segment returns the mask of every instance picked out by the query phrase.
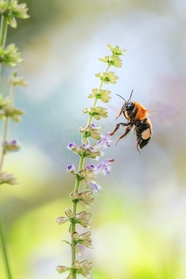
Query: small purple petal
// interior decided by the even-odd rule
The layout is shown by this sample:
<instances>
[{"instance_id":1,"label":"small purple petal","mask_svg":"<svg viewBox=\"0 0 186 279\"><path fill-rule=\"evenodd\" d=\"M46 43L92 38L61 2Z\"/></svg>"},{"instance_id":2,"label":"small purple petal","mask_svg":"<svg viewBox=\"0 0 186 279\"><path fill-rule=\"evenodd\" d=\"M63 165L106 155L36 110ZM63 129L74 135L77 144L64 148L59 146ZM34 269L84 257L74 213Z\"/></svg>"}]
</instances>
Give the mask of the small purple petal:
<instances>
[{"instance_id":1,"label":"small purple petal","mask_svg":"<svg viewBox=\"0 0 186 279\"><path fill-rule=\"evenodd\" d=\"M96 125L92 123L92 125L91 123L89 127L91 128L95 128L96 126Z\"/></svg>"},{"instance_id":2,"label":"small purple petal","mask_svg":"<svg viewBox=\"0 0 186 279\"><path fill-rule=\"evenodd\" d=\"M94 172L96 175L100 173L105 174L109 174L110 166L109 166L111 162L115 161L112 159L107 159L105 160L101 163L95 167Z\"/></svg>"},{"instance_id":3,"label":"small purple petal","mask_svg":"<svg viewBox=\"0 0 186 279\"><path fill-rule=\"evenodd\" d=\"M74 165L70 164L67 166L67 171L70 172L75 171L75 169Z\"/></svg>"},{"instance_id":4,"label":"small purple petal","mask_svg":"<svg viewBox=\"0 0 186 279\"><path fill-rule=\"evenodd\" d=\"M88 182L88 185L91 190L95 193L98 193L100 191L101 187L101 186L98 185L98 184L90 182Z\"/></svg>"},{"instance_id":5,"label":"small purple petal","mask_svg":"<svg viewBox=\"0 0 186 279\"><path fill-rule=\"evenodd\" d=\"M86 167L90 170L92 170L96 167L92 164L90 165L89 165Z\"/></svg>"},{"instance_id":6,"label":"small purple petal","mask_svg":"<svg viewBox=\"0 0 186 279\"><path fill-rule=\"evenodd\" d=\"M114 159L109 158L105 160L102 162L106 165L108 165L113 162L114 162Z\"/></svg>"},{"instance_id":7,"label":"small purple petal","mask_svg":"<svg viewBox=\"0 0 186 279\"><path fill-rule=\"evenodd\" d=\"M83 144L81 145L83 149L87 149L89 147L85 144Z\"/></svg>"},{"instance_id":8,"label":"small purple petal","mask_svg":"<svg viewBox=\"0 0 186 279\"><path fill-rule=\"evenodd\" d=\"M71 150L74 149L77 145L74 143L69 143L67 147L69 147L67 148Z\"/></svg>"},{"instance_id":9,"label":"small purple petal","mask_svg":"<svg viewBox=\"0 0 186 279\"><path fill-rule=\"evenodd\" d=\"M11 143L12 144L16 145L17 143L17 141L16 140L12 140Z\"/></svg>"},{"instance_id":10,"label":"small purple petal","mask_svg":"<svg viewBox=\"0 0 186 279\"><path fill-rule=\"evenodd\" d=\"M95 148L99 149L103 147L103 148L110 147L110 141L111 143L110 137L111 137L109 133L108 133L100 139L94 146Z\"/></svg>"}]
</instances>

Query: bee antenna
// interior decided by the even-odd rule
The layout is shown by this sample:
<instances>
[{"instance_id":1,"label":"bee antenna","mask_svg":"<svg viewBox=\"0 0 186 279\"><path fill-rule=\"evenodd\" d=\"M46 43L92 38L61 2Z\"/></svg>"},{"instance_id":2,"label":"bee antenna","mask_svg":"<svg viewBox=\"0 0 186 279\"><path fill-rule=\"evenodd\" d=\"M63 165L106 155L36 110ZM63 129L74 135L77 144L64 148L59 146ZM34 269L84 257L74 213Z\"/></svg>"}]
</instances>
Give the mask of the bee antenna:
<instances>
[{"instance_id":1,"label":"bee antenna","mask_svg":"<svg viewBox=\"0 0 186 279\"><path fill-rule=\"evenodd\" d=\"M129 102L132 96L134 90L134 88L131 92L130 96L127 102Z\"/></svg>"},{"instance_id":2,"label":"bee antenna","mask_svg":"<svg viewBox=\"0 0 186 279\"><path fill-rule=\"evenodd\" d=\"M121 95L117 94L115 94L124 100L126 103L126 101Z\"/></svg>"}]
</instances>

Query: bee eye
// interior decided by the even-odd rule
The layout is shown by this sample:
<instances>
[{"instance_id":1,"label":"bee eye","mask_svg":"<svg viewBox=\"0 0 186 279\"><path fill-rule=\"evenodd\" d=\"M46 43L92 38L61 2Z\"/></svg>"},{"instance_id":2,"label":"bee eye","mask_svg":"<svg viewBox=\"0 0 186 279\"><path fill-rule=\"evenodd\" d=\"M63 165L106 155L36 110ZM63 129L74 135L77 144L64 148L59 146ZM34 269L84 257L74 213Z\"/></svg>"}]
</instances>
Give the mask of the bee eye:
<instances>
[{"instance_id":1,"label":"bee eye","mask_svg":"<svg viewBox=\"0 0 186 279\"><path fill-rule=\"evenodd\" d=\"M133 107L133 103L129 103L127 104L126 104L125 108L127 109L131 109Z\"/></svg>"}]
</instances>

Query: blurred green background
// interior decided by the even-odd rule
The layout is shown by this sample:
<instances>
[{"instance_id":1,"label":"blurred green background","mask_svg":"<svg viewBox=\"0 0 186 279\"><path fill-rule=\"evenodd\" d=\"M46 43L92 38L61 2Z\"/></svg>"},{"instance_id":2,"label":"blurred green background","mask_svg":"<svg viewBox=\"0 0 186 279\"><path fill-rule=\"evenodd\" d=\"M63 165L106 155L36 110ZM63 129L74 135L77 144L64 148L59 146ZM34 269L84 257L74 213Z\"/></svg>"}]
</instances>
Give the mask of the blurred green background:
<instances>
[{"instance_id":1,"label":"blurred green background","mask_svg":"<svg viewBox=\"0 0 186 279\"><path fill-rule=\"evenodd\" d=\"M28 88L17 89L16 106L27 111L21 123L10 125L9 138L19 140L22 146L21 151L6 157L4 168L7 172L14 172L19 182L18 186L12 187L4 185L0 188L0 203L5 223L9 248L9 252L14 278L25 279L49 279L66 278L67 274L59 275L55 269L57 265L70 264L70 251L68 246L62 242L63 238L69 240L68 225L59 226L55 221L56 216L63 215L65 208L71 206L68 196L73 189L74 179L65 172L68 163L78 164L78 157L65 148L69 142L80 143L79 126L86 125L87 115L82 115L81 110L92 105L91 100L86 97L99 83L94 74L105 70L105 65L97 59L110 54L106 44L118 45L127 50L123 58L123 68L114 70L119 77L117 84L103 87L112 90L112 99L108 106L109 117L99 123L102 127L103 134L114 129L116 122L115 118L122 104L116 93L128 98L130 91L134 89L133 100L140 102L149 109L159 112L150 116L153 126L153 136L148 146L143 149L140 156L135 147L135 139L133 132L115 146L115 142L122 133L122 128L113 138L113 144L106 152L104 159L110 157L115 159L111 175L96 179L103 189L95 198L95 202L91 210L93 217L92 226L93 250L85 249L82 260L87 257L94 262L93 277L99 279L113 278L122 279L186 279L186 173L185 169L186 147L185 113L186 59L185 51L186 5L185 0L129 0L96 0L92 1L74 0L64 1L53 0L27 1L31 18L27 20L18 20L18 28L14 30L9 28L7 44L15 41L25 61L18 67L19 75L27 77ZM5 94L8 90L7 78L12 74L9 68L4 67L1 89ZM0 278L5 279L3 264L0 257Z\"/></svg>"}]
</instances>

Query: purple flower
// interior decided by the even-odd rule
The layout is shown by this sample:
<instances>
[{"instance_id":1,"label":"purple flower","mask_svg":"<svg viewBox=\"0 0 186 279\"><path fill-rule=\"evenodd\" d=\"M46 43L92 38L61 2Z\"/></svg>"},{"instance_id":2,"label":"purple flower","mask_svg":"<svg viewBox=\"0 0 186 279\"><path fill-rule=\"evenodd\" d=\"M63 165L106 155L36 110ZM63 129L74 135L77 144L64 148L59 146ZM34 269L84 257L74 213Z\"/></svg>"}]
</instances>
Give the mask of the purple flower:
<instances>
[{"instance_id":1,"label":"purple flower","mask_svg":"<svg viewBox=\"0 0 186 279\"><path fill-rule=\"evenodd\" d=\"M101 173L105 175L105 174L109 174L109 170L111 169L110 165L112 161L113 163L114 159L109 159L111 158L105 160L94 168L94 172L96 175Z\"/></svg>"},{"instance_id":2,"label":"purple flower","mask_svg":"<svg viewBox=\"0 0 186 279\"><path fill-rule=\"evenodd\" d=\"M4 152L14 152L20 150L20 146L15 139L14 140L8 141L6 139L6 142L5 140L3 144Z\"/></svg>"},{"instance_id":3,"label":"purple flower","mask_svg":"<svg viewBox=\"0 0 186 279\"><path fill-rule=\"evenodd\" d=\"M76 148L78 146L74 143L69 143L67 147L68 149L72 150Z\"/></svg>"},{"instance_id":4,"label":"purple flower","mask_svg":"<svg viewBox=\"0 0 186 279\"><path fill-rule=\"evenodd\" d=\"M110 137L111 137L110 133L108 133L102 137L94 146L94 148L98 149L110 147L110 141L111 143Z\"/></svg>"},{"instance_id":5,"label":"purple flower","mask_svg":"<svg viewBox=\"0 0 186 279\"><path fill-rule=\"evenodd\" d=\"M84 144L81 145L82 149L86 150L89 146L90 145L88 145L84 143Z\"/></svg>"},{"instance_id":6,"label":"purple flower","mask_svg":"<svg viewBox=\"0 0 186 279\"><path fill-rule=\"evenodd\" d=\"M92 124L89 125L89 126L91 129L96 127L96 125L92 123Z\"/></svg>"},{"instance_id":7,"label":"purple flower","mask_svg":"<svg viewBox=\"0 0 186 279\"><path fill-rule=\"evenodd\" d=\"M12 140L11 143L11 144L16 145L17 143L17 141L16 140Z\"/></svg>"},{"instance_id":8,"label":"purple flower","mask_svg":"<svg viewBox=\"0 0 186 279\"><path fill-rule=\"evenodd\" d=\"M71 173L74 172L75 172L75 168L74 165L70 164L67 166L67 171Z\"/></svg>"},{"instance_id":9,"label":"purple flower","mask_svg":"<svg viewBox=\"0 0 186 279\"><path fill-rule=\"evenodd\" d=\"M88 170L92 170L96 167L92 164L87 166Z\"/></svg>"},{"instance_id":10,"label":"purple flower","mask_svg":"<svg viewBox=\"0 0 186 279\"><path fill-rule=\"evenodd\" d=\"M92 182L89 182L87 183L90 189L91 190L95 193L97 194L100 190L101 188L102 187L97 184Z\"/></svg>"}]
</instances>

